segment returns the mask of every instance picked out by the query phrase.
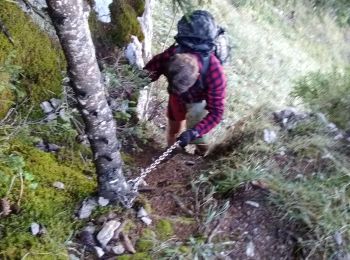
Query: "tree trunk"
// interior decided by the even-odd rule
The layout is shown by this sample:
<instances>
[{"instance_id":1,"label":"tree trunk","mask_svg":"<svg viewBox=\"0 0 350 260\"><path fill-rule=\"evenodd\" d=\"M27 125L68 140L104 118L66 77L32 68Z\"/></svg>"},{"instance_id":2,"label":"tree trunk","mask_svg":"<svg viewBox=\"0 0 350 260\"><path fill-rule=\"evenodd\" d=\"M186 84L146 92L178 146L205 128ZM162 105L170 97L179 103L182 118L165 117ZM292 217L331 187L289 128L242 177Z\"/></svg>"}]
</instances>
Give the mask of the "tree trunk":
<instances>
[{"instance_id":1,"label":"tree trunk","mask_svg":"<svg viewBox=\"0 0 350 260\"><path fill-rule=\"evenodd\" d=\"M87 4L82 0L46 0L49 9L49 13L54 25L66 57L71 84L78 102L79 109L85 123L87 135L91 145L98 177L98 183L99 195L114 201L118 201L125 205L134 194L130 194L130 188L123 175L122 170L122 160L120 154L120 144L116 136L116 128L112 113L107 103L95 54L95 49L92 41L87 19L90 10Z\"/></svg>"}]
</instances>

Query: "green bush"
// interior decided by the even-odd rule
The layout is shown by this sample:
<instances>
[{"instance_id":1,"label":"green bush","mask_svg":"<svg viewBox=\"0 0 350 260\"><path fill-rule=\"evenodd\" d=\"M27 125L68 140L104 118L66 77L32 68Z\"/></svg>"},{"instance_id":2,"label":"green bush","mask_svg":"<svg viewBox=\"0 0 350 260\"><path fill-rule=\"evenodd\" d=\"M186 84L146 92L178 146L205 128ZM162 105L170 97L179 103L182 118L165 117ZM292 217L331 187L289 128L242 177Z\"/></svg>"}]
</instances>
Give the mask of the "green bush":
<instances>
[{"instance_id":1,"label":"green bush","mask_svg":"<svg viewBox=\"0 0 350 260\"><path fill-rule=\"evenodd\" d=\"M310 106L313 110L322 112L326 114L332 122L343 128L349 128L350 116L349 112L350 108L350 68L347 68L343 74L335 70L332 72L327 73L315 72L311 73L297 81L292 92L293 96L302 98L303 101Z\"/></svg>"}]
</instances>

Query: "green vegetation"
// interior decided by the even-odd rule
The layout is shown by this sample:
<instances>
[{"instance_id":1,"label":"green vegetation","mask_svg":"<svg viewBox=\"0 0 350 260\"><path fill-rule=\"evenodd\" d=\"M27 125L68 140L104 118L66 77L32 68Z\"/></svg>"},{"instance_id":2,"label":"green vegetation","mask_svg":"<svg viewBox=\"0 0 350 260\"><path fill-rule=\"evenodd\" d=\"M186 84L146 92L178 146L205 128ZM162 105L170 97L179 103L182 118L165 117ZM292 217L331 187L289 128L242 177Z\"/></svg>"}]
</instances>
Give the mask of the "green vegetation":
<instances>
[{"instance_id":1,"label":"green vegetation","mask_svg":"<svg viewBox=\"0 0 350 260\"><path fill-rule=\"evenodd\" d=\"M350 107L350 68L348 68L342 73L335 71L329 73L313 72L298 80L294 88L293 95L301 98L303 102L309 105L313 111L319 111L325 113L332 122L345 129L350 128L350 113L349 115Z\"/></svg>"},{"instance_id":2,"label":"green vegetation","mask_svg":"<svg viewBox=\"0 0 350 260\"><path fill-rule=\"evenodd\" d=\"M79 201L90 194L95 188L96 184L94 180L89 180L82 173L81 167L75 167L71 165L68 167L58 163L53 154L43 152L29 144L19 140L14 139L6 147L1 150L0 155L1 158L0 169L1 178L0 183L0 198L7 198L12 205L17 205L20 211L2 219L0 228L1 232L0 255L2 259L14 259L20 256L26 255L34 258L43 255L48 257L56 257L56 259L66 259L67 255L64 242L71 236L71 232L78 223L73 220L74 212L75 208ZM34 236L30 233L30 225L34 222L38 223L46 228L46 233L38 237ZM53 187L54 181L59 181L65 184L65 190L59 190Z\"/></svg>"},{"instance_id":3,"label":"green vegetation","mask_svg":"<svg viewBox=\"0 0 350 260\"><path fill-rule=\"evenodd\" d=\"M45 100L54 96L58 96L61 92L61 71L65 64L62 52L59 49L46 34L39 29L20 9L16 4L9 1L0 1L0 18L8 29L14 41L15 45L13 46L3 33L0 33L0 68L3 68L12 54L11 65L21 67L21 72L19 75L20 85L16 87L21 90L30 98L31 104L36 105ZM18 96L18 92L13 94L17 94L17 97L20 101L24 96ZM14 100L6 94L9 102Z\"/></svg>"},{"instance_id":4,"label":"green vegetation","mask_svg":"<svg viewBox=\"0 0 350 260\"><path fill-rule=\"evenodd\" d=\"M140 25L137 19L138 16L143 13L144 5L144 0L134 0L130 1L124 0L122 1L114 1L110 6L111 18L111 22L113 26L111 32L111 36L113 43L120 47L121 47L130 42L131 38L129 37L132 35L136 35L141 42L144 38Z\"/></svg>"},{"instance_id":5,"label":"green vegetation","mask_svg":"<svg viewBox=\"0 0 350 260\"><path fill-rule=\"evenodd\" d=\"M250 181L262 181L270 191L270 199L279 210L282 216L298 223L302 223L304 228L299 230L302 248L311 254L322 255L327 258L338 250L333 238L336 233L342 234L343 239L348 240L350 236L347 226L350 220L348 213L348 208L350 195L348 187L350 181L349 172L350 166L345 144L341 141L336 141L327 133L325 125L316 118L311 118L301 123L294 129L289 132L278 131L279 139L277 143L268 145L261 140L263 131L268 124L266 113L262 112L250 118L245 124L244 131L237 138L230 139L233 151L220 158L219 164L213 162L213 166L209 170L212 181L218 192L225 194L234 192L239 187ZM349 246L345 246L344 250L350 250ZM276 128L270 124L270 128ZM285 164L280 162L285 160Z\"/></svg>"}]
</instances>

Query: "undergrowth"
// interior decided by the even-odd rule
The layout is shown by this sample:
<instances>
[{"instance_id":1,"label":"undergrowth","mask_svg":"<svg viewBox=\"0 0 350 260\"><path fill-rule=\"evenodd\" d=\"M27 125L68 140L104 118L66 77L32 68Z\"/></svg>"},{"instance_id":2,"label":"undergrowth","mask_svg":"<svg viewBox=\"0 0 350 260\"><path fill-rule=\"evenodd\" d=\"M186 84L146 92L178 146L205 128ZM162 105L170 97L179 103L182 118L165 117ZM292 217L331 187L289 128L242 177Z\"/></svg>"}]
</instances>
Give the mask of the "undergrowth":
<instances>
[{"instance_id":1,"label":"undergrowth","mask_svg":"<svg viewBox=\"0 0 350 260\"><path fill-rule=\"evenodd\" d=\"M350 220L348 210L350 193L349 189L350 181L350 173L349 156L344 148L350 146L345 139L338 141L326 130L326 125L314 116L299 123L296 128L288 131L282 129L278 131L278 142L269 145L263 141L263 129L270 124L270 130L276 127L265 118L269 118L265 112L263 117L259 116L252 117L247 121L239 139L231 139L232 150L213 165L210 170L210 174L217 191L226 195L232 193L239 187L251 181L259 181L265 184L269 189L271 202L280 209L281 217L303 224L304 228L296 231L300 237L301 250L305 251L305 256L323 256L328 258L344 250L350 250L346 242L341 245L336 244L334 236L338 234L342 237L343 241L349 241L350 237L349 226ZM243 138L244 142L238 142Z\"/></svg>"}]
</instances>

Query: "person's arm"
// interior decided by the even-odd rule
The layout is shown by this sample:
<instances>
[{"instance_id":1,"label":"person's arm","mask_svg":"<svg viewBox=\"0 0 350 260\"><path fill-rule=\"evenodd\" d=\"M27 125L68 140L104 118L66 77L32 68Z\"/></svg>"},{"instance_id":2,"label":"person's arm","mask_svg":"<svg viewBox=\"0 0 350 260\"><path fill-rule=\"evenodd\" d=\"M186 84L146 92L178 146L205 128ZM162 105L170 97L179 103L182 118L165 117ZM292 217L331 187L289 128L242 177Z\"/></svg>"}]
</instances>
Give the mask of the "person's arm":
<instances>
[{"instance_id":1,"label":"person's arm","mask_svg":"<svg viewBox=\"0 0 350 260\"><path fill-rule=\"evenodd\" d=\"M212 57L210 66L206 74L207 98L206 100L207 104L207 109L209 113L198 123L192 128L198 133L198 137L200 137L207 133L220 123L222 119L224 111L224 106L226 91L226 78L224 73L223 68L218 60L214 57Z\"/></svg>"},{"instance_id":2,"label":"person's arm","mask_svg":"<svg viewBox=\"0 0 350 260\"><path fill-rule=\"evenodd\" d=\"M206 100L207 104L207 109L209 113L198 123L192 128L187 130L180 135L178 139L180 142L180 146L184 147L192 141L202 136L207 133L217 125L222 119L224 111L224 104L226 92L226 78L222 67L220 63L216 58L212 58L211 63L206 75L207 96Z\"/></svg>"},{"instance_id":3,"label":"person's arm","mask_svg":"<svg viewBox=\"0 0 350 260\"><path fill-rule=\"evenodd\" d=\"M173 47L168 48L168 49L161 53L156 55L145 65L144 70L146 70L149 72L149 76L152 82L157 80L160 76L166 72L166 66L171 56L175 53L175 48Z\"/></svg>"}]
</instances>

